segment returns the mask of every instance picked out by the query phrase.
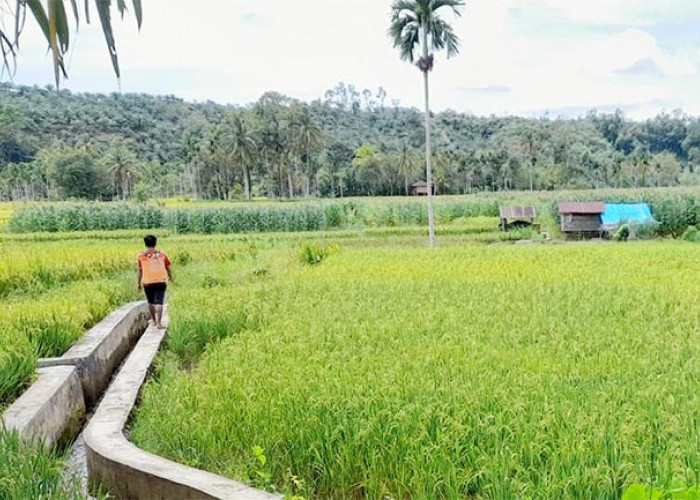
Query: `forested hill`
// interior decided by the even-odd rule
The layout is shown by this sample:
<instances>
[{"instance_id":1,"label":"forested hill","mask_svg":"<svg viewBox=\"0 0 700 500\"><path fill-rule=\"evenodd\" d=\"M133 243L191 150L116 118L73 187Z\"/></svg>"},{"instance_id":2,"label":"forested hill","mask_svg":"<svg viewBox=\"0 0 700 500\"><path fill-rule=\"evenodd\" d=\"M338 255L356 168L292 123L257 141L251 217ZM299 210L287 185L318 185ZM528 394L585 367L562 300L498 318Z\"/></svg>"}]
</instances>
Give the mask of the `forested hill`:
<instances>
[{"instance_id":1,"label":"forested hill","mask_svg":"<svg viewBox=\"0 0 700 500\"><path fill-rule=\"evenodd\" d=\"M411 184L424 177L422 151L424 140L423 117L419 110L402 108L382 90L371 92L340 84L309 105L273 92L264 94L256 103L242 107L205 103L189 103L175 97L128 94L76 94L65 91L4 85L0 87L0 199L51 199L74 198L99 199L184 195L206 198L227 198L259 195L272 197L406 194ZM680 112L664 113L643 122L630 121L622 113L602 114L593 112L581 119L480 117L450 111L434 114L435 178L440 193L458 193L488 190L642 186L693 184L700 182L695 166L700 164L700 121Z\"/></svg>"}]
</instances>

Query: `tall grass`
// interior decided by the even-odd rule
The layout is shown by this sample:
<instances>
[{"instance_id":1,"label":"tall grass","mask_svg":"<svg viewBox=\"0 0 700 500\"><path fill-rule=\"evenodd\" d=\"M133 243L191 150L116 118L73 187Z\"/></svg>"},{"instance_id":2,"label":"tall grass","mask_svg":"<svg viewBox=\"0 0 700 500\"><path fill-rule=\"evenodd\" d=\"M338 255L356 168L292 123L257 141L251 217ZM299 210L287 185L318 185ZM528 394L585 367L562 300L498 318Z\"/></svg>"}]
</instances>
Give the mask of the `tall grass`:
<instances>
[{"instance_id":1,"label":"tall grass","mask_svg":"<svg viewBox=\"0 0 700 500\"><path fill-rule=\"evenodd\" d=\"M16 433L9 433L0 428L0 500L41 500L76 500L86 498L82 493L78 484L67 482L64 478L64 457L57 453L46 451L43 446L23 443Z\"/></svg>"},{"instance_id":2,"label":"tall grass","mask_svg":"<svg viewBox=\"0 0 700 500\"><path fill-rule=\"evenodd\" d=\"M505 499L618 499L629 484L650 481L662 488L677 478L692 486L700 481L700 396L697 390L700 354L698 261L692 244L658 243L516 247L477 247L424 250L345 248L318 266L304 266L292 259L287 269L258 280L173 294L173 331L183 338L190 332L207 332L207 348L194 351L174 347L161 359L158 377L148 385L131 435L139 445L179 461L262 486L311 498L427 499L446 498ZM238 271L223 266L216 271L225 280ZM204 350L200 363L192 367L191 356Z\"/></svg>"}]
</instances>

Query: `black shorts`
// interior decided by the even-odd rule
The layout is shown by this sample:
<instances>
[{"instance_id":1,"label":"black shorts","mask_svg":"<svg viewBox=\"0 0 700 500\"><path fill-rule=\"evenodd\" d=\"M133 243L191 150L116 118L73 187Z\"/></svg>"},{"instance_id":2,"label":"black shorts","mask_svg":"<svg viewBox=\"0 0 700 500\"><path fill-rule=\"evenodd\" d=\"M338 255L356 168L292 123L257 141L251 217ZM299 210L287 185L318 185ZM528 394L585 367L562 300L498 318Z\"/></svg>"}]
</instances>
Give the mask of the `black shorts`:
<instances>
[{"instance_id":1,"label":"black shorts","mask_svg":"<svg viewBox=\"0 0 700 500\"><path fill-rule=\"evenodd\" d=\"M154 284L144 285L144 290L148 303L152 305L163 305L167 286L165 283L156 283Z\"/></svg>"}]
</instances>

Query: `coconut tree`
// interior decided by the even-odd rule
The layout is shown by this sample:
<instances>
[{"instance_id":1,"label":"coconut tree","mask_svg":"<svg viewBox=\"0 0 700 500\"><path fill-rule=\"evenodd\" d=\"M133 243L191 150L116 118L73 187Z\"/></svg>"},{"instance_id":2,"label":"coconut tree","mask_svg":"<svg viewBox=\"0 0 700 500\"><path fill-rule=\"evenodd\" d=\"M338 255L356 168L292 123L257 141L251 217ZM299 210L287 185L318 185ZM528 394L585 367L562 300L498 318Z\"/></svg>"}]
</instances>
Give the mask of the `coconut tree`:
<instances>
[{"instance_id":1,"label":"coconut tree","mask_svg":"<svg viewBox=\"0 0 700 500\"><path fill-rule=\"evenodd\" d=\"M69 11L73 15L76 29L83 15L85 22L90 23L90 1L85 0L83 11L76 0L18 0L14 1L0 0L0 49L2 53L4 70L12 72L12 65L19 46L19 40L28 11L39 26L47 42L53 57L56 86L59 86L61 76L67 77L64 61L64 56L70 48L71 29L69 25ZM115 74L119 78L120 74L115 41L112 26L111 12L112 0L94 0L94 6L99 18ZM140 29L142 21L142 0L131 0L132 9ZM123 17L127 9L126 0L115 0L119 14ZM3 26L12 24L12 31L6 31Z\"/></svg>"},{"instance_id":2,"label":"coconut tree","mask_svg":"<svg viewBox=\"0 0 700 500\"><path fill-rule=\"evenodd\" d=\"M251 199L251 180L250 169L255 161L257 153L257 143L254 137L254 132L240 116L237 114L230 118L229 128L226 134L226 142L232 156L241 166L243 172L244 192L246 199Z\"/></svg>"},{"instance_id":3,"label":"coconut tree","mask_svg":"<svg viewBox=\"0 0 700 500\"><path fill-rule=\"evenodd\" d=\"M118 138L111 143L102 160L103 164L106 168L113 182L117 192L121 194L123 201L131 198L132 189L139 175L140 166L135 151L135 143L132 139L125 140Z\"/></svg>"},{"instance_id":4,"label":"coconut tree","mask_svg":"<svg viewBox=\"0 0 700 500\"><path fill-rule=\"evenodd\" d=\"M310 179L312 175L311 168L311 160L312 154L320 149L323 144L323 134L320 128L314 119L308 107L304 105L295 111L291 124L292 130L290 139L305 163L304 180L304 195L308 197L310 189Z\"/></svg>"},{"instance_id":5,"label":"coconut tree","mask_svg":"<svg viewBox=\"0 0 700 500\"><path fill-rule=\"evenodd\" d=\"M394 0L391 7L391 22L389 31L394 47L399 50L401 59L414 63L423 74L424 82L426 147L426 173L428 188L429 243L431 247L435 247L435 226L433 200L433 181L431 159L429 88L429 74L434 65L434 52L446 49L448 58L457 55L459 51L459 40L452 26L440 16L442 11L447 10L460 17L465 0Z\"/></svg>"}]
</instances>

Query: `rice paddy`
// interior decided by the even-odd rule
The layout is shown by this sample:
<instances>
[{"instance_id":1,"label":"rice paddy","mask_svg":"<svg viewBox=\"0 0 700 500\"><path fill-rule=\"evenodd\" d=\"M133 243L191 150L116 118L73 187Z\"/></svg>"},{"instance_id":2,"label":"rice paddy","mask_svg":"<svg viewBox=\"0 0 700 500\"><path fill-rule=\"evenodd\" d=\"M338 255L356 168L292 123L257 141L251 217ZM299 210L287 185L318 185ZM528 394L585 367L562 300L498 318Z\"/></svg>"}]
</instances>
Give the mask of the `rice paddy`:
<instances>
[{"instance_id":1,"label":"rice paddy","mask_svg":"<svg viewBox=\"0 0 700 500\"><path fill-rule=\"evenodd\" d=\"M311 498L476 498L481 499L620 498L626 486L640 481L668 487L674 479L696 485L700 477L700 398L698 387L700 346L699 255L692 244L651 242L628 245L593 245L445 248L434 251L385 247L343 249L312 268L289 257L287 264L237 280L240 270L218 267L219 282L172 293L173 324L168 352L160 359L158 376L147 388L132 434L138 444L173 459L274 490Z\"/></svg>"},{"instance_id":2,"label":"rice paddy","mask_svg":"<svg viewBox=\"0 0 700 500\"><path fill-rule=\"evenodd\" d=\"M700 254L693 243L665 240L625 243L508 246L508 240L539 238L533 231L501 233L495 216L448 214L438 224L439 249L425 250L425 228L404 221L389 201L379 200L361 225L341 225L332 231L243 234L182 234L176 229L159 229L160 245L173 259L176 283L170 290L171 329L130 431L135 442L150 451L272 491L309 499L620 499L628 486L644 495L700 483L700 304ZM0 408L12 402L31 381L38 357L60 355L90 327L116 306L138 298L133 262L145 230L0 233ZM8 456L0 490L34 492L31 477L55 478L63 457L20 448L13 437L0 432L0 455ZM23 478L7 472L25 454ZM683 203L668 202L668 215Z\"/></svg>"}]
</instances>

